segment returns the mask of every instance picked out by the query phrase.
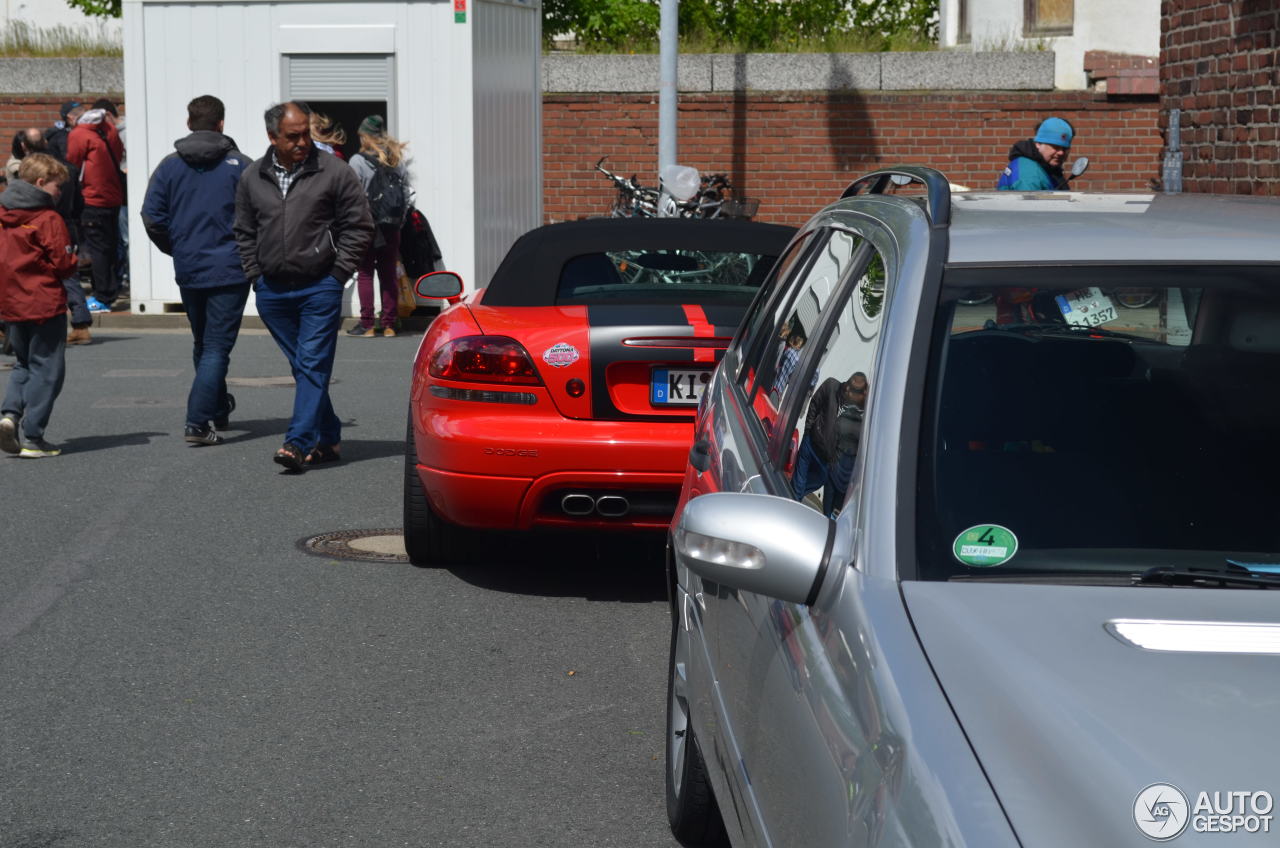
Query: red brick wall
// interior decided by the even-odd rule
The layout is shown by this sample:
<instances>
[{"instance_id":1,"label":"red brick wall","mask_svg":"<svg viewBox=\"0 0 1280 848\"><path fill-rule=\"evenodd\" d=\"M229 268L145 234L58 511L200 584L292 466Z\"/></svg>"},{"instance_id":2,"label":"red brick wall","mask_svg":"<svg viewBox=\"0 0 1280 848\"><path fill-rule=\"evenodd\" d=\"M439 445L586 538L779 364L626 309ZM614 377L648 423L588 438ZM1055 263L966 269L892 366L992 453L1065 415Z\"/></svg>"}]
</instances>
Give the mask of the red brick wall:
<instances>
[{"instance_id":1,"label":"red brick wall","mask_svg":"<svg viewBox=\"0 0 1280 848\"><path fill-rule=\"evenodd\" d=\"M1280 72L1277 68L1277 33L1280 28L1280 5L1270 0L1164 0L1162 7L1161 69L1161 128L1167 130L1169 109L1181 108L1181 146L1184 157L1184 191L1244 194L1280 195L1280 149L1277 138L1280 121L1280 99L1277 94Z\"/></svg>"},{"instance_id":2,"label":"red brick wall","mask_svg":"<svg viewBox=\"0 0 1280 848\"><path fill-rule=\"evenodd\" d=\"M0 147L5 161L9 158L11 141L17 132L30 127L48 128L61 118L59 111L62 103L72 100L89 104L102 97L112 97L119 111L124 115L124 104L117 96L104 93L83 93L79 95L2 95L0 101Z\"/></svg>"},{"instance_id":3,"label":"red brick wall","mask_svg":"<svg viewBox=\"0 0 1280 848\"><path fill-rule=\"evenodd\" d=\"M942 170L954 182L977 188L993 188L1013 141L1031 136L1042 117L1053 114L1069 119L1078 131L1072 154L1090 156L1091 168L1078 185L1087 190L1149 190L1151 179L1158 177L1163 141L1158 130L1158 104L1152 97L1129 102L1101 99L1088 92L904 94L842 92L829 94L680 95L678 161L705 171L725 171L745 196L761 198L758 219L797 225L837 197L854 177L886 164L929 164ZM545 216L549 222L607 213L613 194L608 180L591 169L598 158L607 154L606 167L649 184L656 182L658 115L656 95L606 94L549 94L543 97Z\"/></svg>"}]
</instances>

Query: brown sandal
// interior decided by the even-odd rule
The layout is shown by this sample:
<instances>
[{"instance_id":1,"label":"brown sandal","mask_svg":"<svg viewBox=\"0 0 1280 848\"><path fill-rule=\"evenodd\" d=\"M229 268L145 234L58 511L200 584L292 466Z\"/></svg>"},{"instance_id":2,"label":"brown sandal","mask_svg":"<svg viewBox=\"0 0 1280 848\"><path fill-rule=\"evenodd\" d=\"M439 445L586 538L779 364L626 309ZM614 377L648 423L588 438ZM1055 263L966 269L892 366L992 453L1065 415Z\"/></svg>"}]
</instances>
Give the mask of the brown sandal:
<instances>
[{"instance_id":1,"label":"brown sandal","mask_svg":"<svg viewBox=\"0 0 1280 848\"><path fill-rule=\"evenodd\" d=\"M288 470L297 473L305 471L306 461L302 449L294 443L287 442L274 453L273 461L283 466Z\"/></svg>"},{"instance_id":2,"label":"brown sandal","mask_svg":"<svg viewBox=\"0 0 1280 848\"><path fill-rule=\"evenodd\" d=\"M305 463L309 465L338 461L341 459L340 446L336 445L319 445L306 455Z\"/></svg>"}]
</instances>

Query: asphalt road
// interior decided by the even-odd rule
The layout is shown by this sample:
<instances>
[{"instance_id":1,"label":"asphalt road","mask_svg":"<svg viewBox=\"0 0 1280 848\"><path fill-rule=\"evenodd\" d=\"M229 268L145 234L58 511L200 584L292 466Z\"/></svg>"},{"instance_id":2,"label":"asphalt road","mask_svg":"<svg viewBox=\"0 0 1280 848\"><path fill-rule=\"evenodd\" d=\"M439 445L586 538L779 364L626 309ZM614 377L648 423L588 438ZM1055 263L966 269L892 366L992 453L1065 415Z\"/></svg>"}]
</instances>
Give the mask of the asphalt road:
<instances>
[{"instance_id":1,"label":"asphalt road","mask_svg":"<svg viewBox=\"0 0 1280 848\"><path fill-rule=\"evenodd\" d=\"M190 448L180 439L191 372L189 335L179 332L124 330L96 334L97 344L68 349L68 378L46 436L65 450L50 460L0 459L0 848L253 846L673 846L663 811L663 731L668 620L658 544L570 538L500 544L483 565L441 569L327 558L300 550L299 541L330 531L399 527L408 375L419 337L341 339L332 398L345 427L344 462L290 477L269 460L286 427L293 390L283 358L261 330L242 335L230 368L238 403L227 444Z\"/></svg>"}]
</instances>

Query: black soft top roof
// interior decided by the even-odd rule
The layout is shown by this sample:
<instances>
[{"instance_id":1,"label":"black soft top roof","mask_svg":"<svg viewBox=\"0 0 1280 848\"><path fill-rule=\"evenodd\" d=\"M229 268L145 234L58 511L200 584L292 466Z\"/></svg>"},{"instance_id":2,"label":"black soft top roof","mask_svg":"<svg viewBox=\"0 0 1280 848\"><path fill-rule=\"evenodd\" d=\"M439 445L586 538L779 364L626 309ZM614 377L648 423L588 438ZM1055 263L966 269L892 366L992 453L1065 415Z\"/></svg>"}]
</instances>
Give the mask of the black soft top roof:
<instances>
[{"instance_id":1,"label":"black soft top roof","mask_svg":"<svg viewBox=\"0 0 1280 848\"><path fill-rule=\"evenodd\" d=\"M483 297L485 306L544 306L554 304L561 270L568 260L579 255L621 250L665 250L686 249L719 252L739 252L778 257L795 233L796 227L736 220L698 220L671 218L599 218L545 225L530 231L516 240L495 273Z\"/></svg>"}]
</instances>

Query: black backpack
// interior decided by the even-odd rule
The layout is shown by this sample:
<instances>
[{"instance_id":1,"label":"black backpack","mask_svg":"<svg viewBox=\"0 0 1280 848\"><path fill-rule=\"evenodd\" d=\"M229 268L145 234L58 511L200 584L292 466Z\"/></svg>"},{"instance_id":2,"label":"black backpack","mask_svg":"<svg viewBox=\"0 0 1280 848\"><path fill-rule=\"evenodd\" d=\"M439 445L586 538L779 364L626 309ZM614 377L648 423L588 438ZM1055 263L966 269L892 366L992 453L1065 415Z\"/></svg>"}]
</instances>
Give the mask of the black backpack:
<instances>
[{"instance_id":1,"label":"black backpack","mask_svg":"<svg viewBox=\"0 0 1280 848\"><path fill-rule=\"evenodd\" d=\"M375 169L367 190L367 195L374 224L378 226L400 228L405 220L409 205L409 187L403 174L397 169L383 165L375 160L365 159Z\"/></svg>"}]
</instances>

